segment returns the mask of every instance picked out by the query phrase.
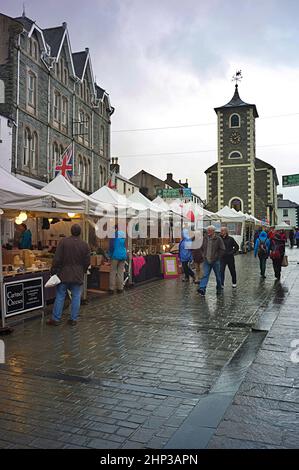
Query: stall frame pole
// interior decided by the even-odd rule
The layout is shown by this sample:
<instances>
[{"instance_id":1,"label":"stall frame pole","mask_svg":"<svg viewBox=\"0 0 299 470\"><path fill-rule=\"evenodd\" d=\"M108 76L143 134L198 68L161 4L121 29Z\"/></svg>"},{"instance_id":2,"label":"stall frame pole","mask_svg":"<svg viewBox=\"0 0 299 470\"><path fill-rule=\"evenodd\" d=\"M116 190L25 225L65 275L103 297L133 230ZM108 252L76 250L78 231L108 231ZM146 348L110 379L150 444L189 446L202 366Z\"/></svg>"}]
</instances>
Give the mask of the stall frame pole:
<instances>
[{"instance_id":1,"label":"stall frame pole","mask_svg":"<svg viewBox=\"0 0 299 470\"><path fill-rule=\"evenodd\" d=\"M83 219L83 240L89 243L89 228L85 213L84 215L83 213L82 221ZM87 299L87 275L85 272L84 276L83 291L82 297L85 302ZM88 212L88 202L87 204L87 214Z\"/></svg>"},{"instance_id":2,"label":"stall frame pole","mask_svg":"<svg viewBox=\"0 0 299 470\"><path fill-rule=\"evenodd\" d=\"M5 322L4 303L4 292L3 273L3 268L2 249L2 218L0 213L0 287L1 307L1 312L2 328L5 328Z\"/></svg>"}]
</instances>

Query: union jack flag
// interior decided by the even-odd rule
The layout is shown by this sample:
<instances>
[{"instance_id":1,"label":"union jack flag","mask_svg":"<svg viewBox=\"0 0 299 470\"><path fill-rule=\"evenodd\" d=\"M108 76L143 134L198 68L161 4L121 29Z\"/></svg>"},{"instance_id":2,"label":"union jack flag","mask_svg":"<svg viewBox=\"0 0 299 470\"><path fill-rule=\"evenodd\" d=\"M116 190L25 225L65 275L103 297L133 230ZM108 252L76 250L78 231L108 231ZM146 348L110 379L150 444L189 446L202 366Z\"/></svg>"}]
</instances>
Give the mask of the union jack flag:
<instances>
[{"instance_id":1,"label":"union jack flag","mask_svg":"<svg viewBox=\"0 0 299 470\"><path fill-rule=\"evenodd\" d=\"M115 172L112 172L111 176L108 182L107 181L107 186L111 189L116 189L116 177Z\"/></svg>"},{"instance_id":2,"label":"union jack flag","mask_svg":"<svg viewBox=\"0 0 299 470\"><path fill-rule=\"evenodd\" d=\"M60 174L69 180L72 177L73 173L73 153L72 144L70 144L66 149L61 156L61 163L58 163L55 168L55 177Z\"/></svg>"}]
</instances>

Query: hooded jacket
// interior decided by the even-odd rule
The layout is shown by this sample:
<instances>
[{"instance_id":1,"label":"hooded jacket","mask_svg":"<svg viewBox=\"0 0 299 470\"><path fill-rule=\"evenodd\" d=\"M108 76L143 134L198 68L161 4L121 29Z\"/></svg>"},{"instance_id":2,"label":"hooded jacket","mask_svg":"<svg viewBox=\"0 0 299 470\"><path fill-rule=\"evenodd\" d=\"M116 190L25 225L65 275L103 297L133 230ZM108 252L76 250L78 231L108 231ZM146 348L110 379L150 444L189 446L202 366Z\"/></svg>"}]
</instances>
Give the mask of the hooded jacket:
<instances>
[{"instance_id":1,"label":"hooded jacket","mask_svg":"<svg viewBox=\"0 0 299 470\"><path fill-rule=\"evenodd\" d=\"M278 252L280 256L280 261L282 261L282 259L285 253L285 241L282 237L281 234L277 233L278 234L275 234L271 241L270 250L272 251L271 256L272 258L272 253Z\"/></svg>"},{"instance_id":2,"label":"hooded jacket","mask_svg":"<svg viewBox=\"0 0 299 470\"><path fill-rule=\"evenodd\" d=\"M187 230L183 230L183 237L179 244L179 257L181 262L187 262L192 261L193 257L192 256L191 245L192 247L192 239L190 238Z\"/></svg>"},{"instance_id":3,"label":"hooded jacket","mask_svg":"<svg viewBox=\"0 0 299 470\"><path fill-rule=\"evenodd\" d=\"M109 250L109 254L112 260L125 261L127 258L126 242L125 237L125 233L122 231L119 231L115 232L115 238L111 239L110 242Z\"/></svg>"},{"instance_id":4,"label":"hooded jacket","mask_svg":"<svg viewBox=\"0 0 299 470\"><path fill-rule=\"evenodd\" d=\"M260 234L258 239L256 240L254 250L254 254L255 258L257 256L260 243L265 243L267 251L267 255L269 256L270 248L270 240L269 240L266 232L264 231L263 230Z\"/></svg>"}]
</instances>

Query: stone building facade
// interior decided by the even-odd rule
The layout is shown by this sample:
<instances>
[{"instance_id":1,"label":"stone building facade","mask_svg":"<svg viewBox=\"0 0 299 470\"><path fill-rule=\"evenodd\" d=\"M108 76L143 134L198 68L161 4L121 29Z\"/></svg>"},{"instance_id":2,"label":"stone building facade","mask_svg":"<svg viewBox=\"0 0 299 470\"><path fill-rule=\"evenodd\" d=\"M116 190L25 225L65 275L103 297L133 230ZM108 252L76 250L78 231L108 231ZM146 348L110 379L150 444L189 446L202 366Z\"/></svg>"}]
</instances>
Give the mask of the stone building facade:
<instances>
[{"instance_id":1,"label":"stone building facade","mask_svg":"<svg viewBox=\"0 0 299 470\"><path fill-rule=\"evenodd\" d=\"M270 224L275 224L277 219L277 190L278 181L275 168L271 165L257 158L256 153L255 120L259 116L255 104L248 104L242 101L238 92L238 87L236 83L234 95L230 102L221 107L215 108L218 121L218 162L210 167L205 171L207 178L207 208L215 213L226 205L253 215L258 218L268 220Z\"/></svg>"},{"instance_id":2,"label":"stone building facade","mask_svg":"<svg viewBox=\"0 0 299 470\"><path fill-rule=\"evenodd\" d=\"M42 29L28 17L11 18L0 14L0 83L4 90L4 102L0 102L0 113L6 116L14 122L12 141L11 171L25 181L40 188L55 177L55 168L60 162L62 153L70 145L73 151L73 175L71 180L78 188L90 194L107 182L109 176L111 115L114 111L107 92L95 83L89 49L74 53L72 52L66 23L54 28Z\"/></svg>"},{"instance_id":3,"label":"stone building facade","mask_svg":"<svg viewBox=\"0 0 299 470\"><path fill-rule=\"evenodd\" d=\"M181 189L183 190L188 188L188 181L182 183L180 179L178 182L173 179L173 173L167 173L167 177L164 181L149 173L144 170L142 170L129 179L138 186L141 193L153 201L156 198L160 190L175 189ZM191 195L187 197L182 195L183 196L176 196L176 198L180 198L186 202L192 202L201 206L203 206L203 202L199 196L194 193L190 190ZM173 201L173 199L168 199L163 197L168 203Z\"/></svg>"}]
</instances>

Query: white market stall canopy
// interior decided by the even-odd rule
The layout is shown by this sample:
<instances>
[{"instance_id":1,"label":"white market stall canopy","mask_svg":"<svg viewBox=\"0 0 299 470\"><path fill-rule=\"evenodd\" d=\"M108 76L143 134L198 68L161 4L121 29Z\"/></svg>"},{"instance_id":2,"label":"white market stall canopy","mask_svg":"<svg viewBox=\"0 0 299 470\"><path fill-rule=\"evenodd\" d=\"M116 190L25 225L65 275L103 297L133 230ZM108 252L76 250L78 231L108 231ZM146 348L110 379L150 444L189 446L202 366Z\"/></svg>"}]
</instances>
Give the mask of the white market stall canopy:
<instances>
[{"instance_id":1,"label":"white market stall canopy","mask_svg":"<svg viewBox=\"0 0 299 470\"><path fill-rule=\"evenodd\" d=\"M139 192L135 192L128 198L130 202L136 203L143 207L143 210L149 210L153 212L160 213L162 213L167 211L170 209L165 209L156 204L152 201L151 201L142 194Z\"/></svg>"},{"instance_id":2,"label":"white market stall canopy","mask_svg":"<svg viewBox=\"0 0 299 470\"><path fill-rule=\"evenodd\" d=\"M166 212L167 211L171 210L170 209L169 205L159 196L157 196L152 202Z\"/></svg>"},{"instance_id":3,"label":"white market stall canopy","mask_svg":"<svg viewBox=\"0 0 299 470\"><path fill-rule=\"evenodd\" d=\"M225 206L215 214L221 218L219 219L223 222L243 222L247 219L246 218L245 214L240 214L227 206Z\"/></svg>"},{"instance_id":4,"label":"white market stall canopy","mask_svg":"<svg viewBox=\"0 0 299 470\"><path fill-rule=\"evenodd\" d=\"M202 209L203 213L204 220L219 220L219 218L216 214L205 209Z\"/></svg>"},{"instance_id":5,"label":"white market stall canopy","mask_svg":"<svg viewBox=\"0 0 299 470\"><path fill-rule=\"evenodd\" d=\"M55 178L42 189L42 192L46 193L51 196L55 198L57 202L56 209L60 209L60 211L86 213L90 212L94 214L101 210L97 202L92 200L92 199L73 185L62 175L59 175Z\"/></svg>"},{"instance_id":6,"label":"white market stall canopy","mask_svg":"<svg viewBox=\"0 0 299 470\"><path fill-rule=\"evenodd\" d=\"M293 227L287 224L283 221L281 223L275 226L275 230L293 230Z\"/></svg>"},{"instance_id":7,"label":"white market stall canopy","mask_svg":"<svg viewBox=\"0 0 299 470\"><path fill-rule=\"evenodd\" d=\"M25 183L1 167L0 168L0 207L3 209L18 209L37 211L49 211L51 206L50 204L49 195L47 195L40 190L33 187Z\"/></svg>"},{"instance_id":8,"label":"white market stall canopy","mask_svg":"<svg viewBox=\"0 0 299 470\"><path fill-rule=\"evenodd\" d=\"M117 191L113 190L107 186L103 186L93 193L90 197L93 201L95 201L102 206L105 211L105 215L116 215L116 209L117 211L117 215L123 217L136 215L136 211L141 211L145 210L144 206L129 200L126 196L118 193Z\"/></svg>"}]
</instances>

